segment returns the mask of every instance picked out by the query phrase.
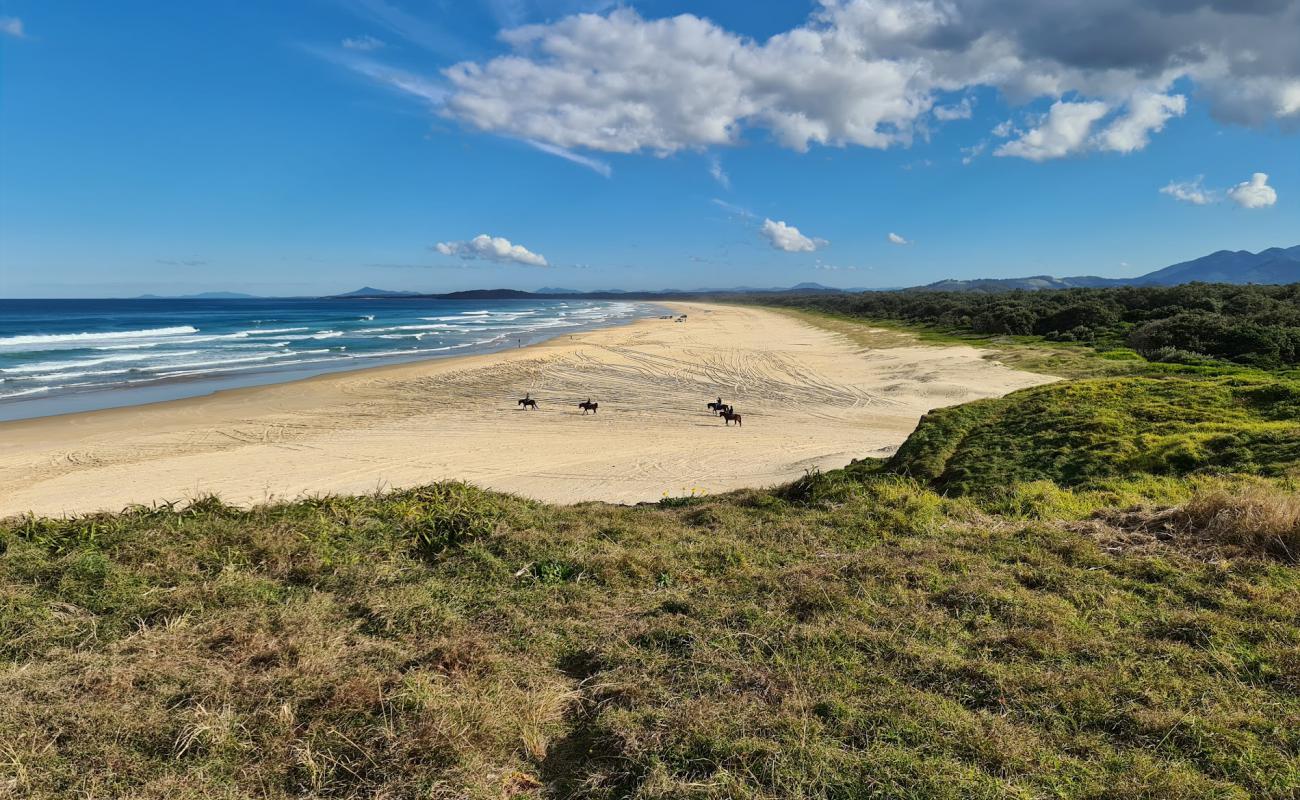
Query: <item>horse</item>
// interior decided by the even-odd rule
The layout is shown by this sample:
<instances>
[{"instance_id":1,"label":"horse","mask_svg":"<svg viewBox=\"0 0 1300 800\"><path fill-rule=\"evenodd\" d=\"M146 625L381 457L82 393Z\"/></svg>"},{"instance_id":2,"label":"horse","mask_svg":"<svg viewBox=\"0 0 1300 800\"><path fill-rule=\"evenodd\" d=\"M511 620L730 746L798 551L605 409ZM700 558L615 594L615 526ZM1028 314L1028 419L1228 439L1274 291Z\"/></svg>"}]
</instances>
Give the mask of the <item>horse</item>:
<instances>
[{"instance_id":1,"label":"horse","mask_svg":"<svg viewBox=\"0 0 1300 800\"><path fill-rule=\"evenodd\" d=\"M716 402L709 402L706 407L711 411L720 411L726 407L726 405L719 396Z\"/></svg>"},{"instance_id":2,"label":"horse","mask_svg":"<svg viewBox=\"0 0 1300 800\"><path fill-rule=\"evenodd\" d=\"M589 410L592 414L597 413L598 406L598 402L592 402L589 398L588 400L580 403L577 406L583 410L583 415L586 415Z\"/></svg>"},{"instance_id":3,"label":"horse","mask_svg":"<svg viewBox=\"0 0 1300 800\"><path fill-rule=\"evenodd\" d=\"M719 413L720 416L724 418L724 424L728 426L733 420L739 426L743 425L741 415L731 410L726 410Z\"/></svg>"},{"instance_id":4,"label":"horse","mask_svg":"<svg viewBox=\"0 0 1300 800\"><path fill-rule=\"evenodd\" d=\"M518 401L518 405L526 409L537 410L538 406L536 401L528 397L527 397Z\"/></svg>"}]
</instances>

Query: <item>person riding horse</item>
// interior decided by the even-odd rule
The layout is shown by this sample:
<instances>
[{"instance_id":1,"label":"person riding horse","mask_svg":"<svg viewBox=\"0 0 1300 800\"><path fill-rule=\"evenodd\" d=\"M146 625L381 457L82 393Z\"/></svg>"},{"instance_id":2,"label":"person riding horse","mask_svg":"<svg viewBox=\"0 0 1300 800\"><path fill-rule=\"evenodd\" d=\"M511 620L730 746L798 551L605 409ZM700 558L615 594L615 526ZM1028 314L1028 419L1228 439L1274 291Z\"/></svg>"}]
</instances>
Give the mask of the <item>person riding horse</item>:
<instances>
[{"instance_id":1,"label":"person riding horse","mask_svg":"<svg viewBox=\"0 0 1300 800\"><path fill-rule=\"evenodd\" d=\"M583 410L583 415L586 415L589 410L593 414L597 413L598 403L592 402L589 397L587 400L578 404L578 407Z\"/></svg>"},{"instance_id":2,"label":"person riding horse","mask_svg":"<svg viewBox=\"0 0 1300 800\"><path fill-rule=\"evenodd\" d=\"M518 401L518 405L524 408L524 409L537 410L537 402L531 398L531 394L527 392L526 397Z\"/></svg>"},{"instance_id":3,"label":"person riding horse","mask_svg":"<svg viewBox=\"0 0 1300 800\"><path fill-rule=\"evenodd\" d=\"M731 407L728 407L718 413L724 420L724 424L728 426L734 421L738 426L742 426L742 416L731 409Z\"/></svg>"},{"instance_id":4,"label":"person riding horse","mask_svg":"<svg viewBox=\"0 0 1300 800\"><path fill-rule=\"evenodd\" d=\"M720 411L726 406L723 402L721 397L719 396L716 402L711 402L707 404L707 408L712 411Z\"/></svg>"}]
</instances>

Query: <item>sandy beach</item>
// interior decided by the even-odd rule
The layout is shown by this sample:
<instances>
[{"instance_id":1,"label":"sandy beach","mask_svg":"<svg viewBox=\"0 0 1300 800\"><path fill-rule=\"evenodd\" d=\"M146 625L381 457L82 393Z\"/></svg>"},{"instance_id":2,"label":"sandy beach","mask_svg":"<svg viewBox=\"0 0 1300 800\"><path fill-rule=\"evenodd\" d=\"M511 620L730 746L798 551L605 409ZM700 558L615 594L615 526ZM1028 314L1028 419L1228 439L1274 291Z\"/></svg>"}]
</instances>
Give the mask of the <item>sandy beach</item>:
<instances>
[{"instance_id":1,"label":"sandy beach","mask_svg":"<svg viewBox=\"0 0 1300 800\"><path fill-rule=\"evenodd\" d=\"M30 512L52 515L121 509L129 504L180 501L211 493L239 505L327 493L362 493L453 478L560 504L589 500L631 503L697 490L714 492L788 482L811 468L839 468L854 458L892 453L928 409L999 395L1052 379L1003 367L965 346L916 346L864 349L841 336L777 312L744 307L674 304L687 323L655 319L563 337L519 350L358 371L144 406L0 424L0 516ZM744 427L728 427L704 407L719 394L743 414ZM527 392L540 401L539 411L521 411L515 402ZM589 396L600 403L598 414L584 416L575 405Z\"/></svg>"}]
</instances>

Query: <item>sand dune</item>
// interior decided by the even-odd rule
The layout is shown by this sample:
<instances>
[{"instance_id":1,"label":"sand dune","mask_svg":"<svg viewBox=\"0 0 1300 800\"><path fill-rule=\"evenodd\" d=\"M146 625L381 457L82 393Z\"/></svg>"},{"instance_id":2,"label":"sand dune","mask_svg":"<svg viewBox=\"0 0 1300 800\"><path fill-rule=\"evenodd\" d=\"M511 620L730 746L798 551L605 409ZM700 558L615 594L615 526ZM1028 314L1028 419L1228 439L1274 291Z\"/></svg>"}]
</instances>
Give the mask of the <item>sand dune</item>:
<instances>
[{"instance_id":1,"label":"sand dune","mask_svg":"<svg viewBox=\"0 0 1300 800\"><path fill-rule=\"evenodd\" d=\"M812 468L836 468L856 457L891 453L928 409L1001 394L1051 380L991 363L974 348L913 346L863 350L844 338L775 312L749 308L680 304L690 318L685 324L653 319L506 352L367 370L140 407L0 424L0 515L28 512L53 515L217 494L229 502L245 503L334 492L363 492L453 478L550 501L650 501L698 487L710 492L785 482ZM744 415L744 428L729 428L704 408L718 394ZM541 402L538 412L518 410L515 401L527 391ZM575 404L589 396L601 404L597 416L582 416Z\"/></svg>"}]
</instances>

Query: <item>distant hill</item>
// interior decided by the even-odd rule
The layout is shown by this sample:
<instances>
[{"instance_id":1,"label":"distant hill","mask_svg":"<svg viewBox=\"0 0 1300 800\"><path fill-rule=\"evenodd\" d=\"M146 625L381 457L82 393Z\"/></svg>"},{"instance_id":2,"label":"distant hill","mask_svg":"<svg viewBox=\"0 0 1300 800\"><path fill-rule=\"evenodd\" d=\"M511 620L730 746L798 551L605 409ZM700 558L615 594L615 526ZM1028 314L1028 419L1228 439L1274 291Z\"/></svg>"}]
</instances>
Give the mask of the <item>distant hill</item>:
<instances>
[{"instance_id":1,"label":"distant hill","mask_svg":"<svg viewBox=\"0 0 1300 800\"><path fill-rule=\"evenodd\" d=\"M1257 253L1223 250L1194 260L1166 267L1133 280L1133 285L1175 285L1194 281L1241 284L1286 284L1300 282L1300 245L1289 248L1273 247Z\"/></svg>"},{"instance_id":2,"label":"distant hill","mask_svg":"<svg viewBox=\"0 0 1300 800\"><path fill-rule=\"evenodd\" d=\"M136 299L247 299L259 299L258 296L249 294L233 292L214 291L188 295L174 296L168 296L148 294L141 295Z\"/></svg>"},{"instance_id":3,"label":"distant hill","mask_svg":"<svg viewBox=\"0 0 1300 800\"><path fill-rule=\"evenodd\" d=\"M338 298L392 297L399 297L420 296L422 293L411 291L399 291L378 289L368 286L353 291L331 296Z\"/></svg>"},{"instance_id":4,"label":"distant hill","mask_svg":"<svg viewBox=\"0 0 1300 800\"><path fill-rule=\"evenodd\" d=\"M1057 278L1050 276L1002 279L944 280L918 288L937 291L995 291L1076 288L1096 288L1110 286L1170 286L1193 282L1241 284L1287 284L1300 282L1300 245L1289 248L1270 248L1257 253L1224 250L1193 260L1170 266L1135 278L1115 279L1087 276Z\"/></svg>"}]
</instances>

